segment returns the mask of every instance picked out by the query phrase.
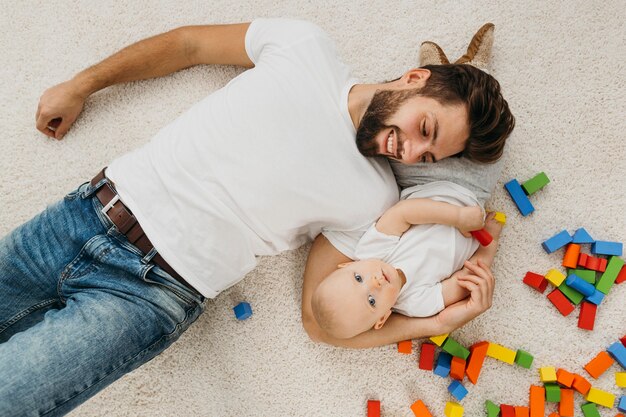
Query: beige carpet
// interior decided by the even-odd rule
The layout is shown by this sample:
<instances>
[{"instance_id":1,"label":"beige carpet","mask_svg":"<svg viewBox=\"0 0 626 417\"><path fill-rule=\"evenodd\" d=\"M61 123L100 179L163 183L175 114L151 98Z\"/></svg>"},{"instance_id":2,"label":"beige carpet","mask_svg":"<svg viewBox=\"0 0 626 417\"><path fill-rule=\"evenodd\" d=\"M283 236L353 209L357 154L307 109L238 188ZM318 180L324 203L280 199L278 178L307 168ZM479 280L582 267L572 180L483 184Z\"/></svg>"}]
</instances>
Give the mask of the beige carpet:
<instances>
[{"instance_id":1,"label":"beige carpet","mask_svg":"<svg viewBox=\"0 0 626 417\"><path fill-rule=\"evenodd\" d=\"M42 92L130 43L181 25L248 21L261 15L311 19L329 32L356 76L370 82L394 78L417 63L417 49L421 40L436 40L451 57L460 56L473 32L488 20L496 24L493 73L500 81L518 121L490 207L504 210L509 216L495 268L498 282L492 309L453 335L466 344L485 339L516 349L521 347L536 356L531 371L487 359L481 378L463 402L467 416L482 416L484 400L519 405L526 404L529 384L538 382L537 365L553 365L584 373L582 365L626 332L626 283L614 289L598 309L597 329L591 333L576 328L578 311L564 318L544 298L520 282L527 269L542 273L559 266L562 252L546 255L539 242L564 228L572 231L583 225L597 239L626 241L626 117L624 1L547 1L406 1L332 2L259 0L247 2L193 0L181 2L117 1L58 1L2 2L0 40L3 62L0 68L0 236L5 234L91 176L112 159L146 142L158 129L241 71L230 67L196 67L165 78L112 87L91 97L80 119L62 142L51 141L35 130L34 114ZM308 246L274 258L265 258L243 282L207 304L206 312L172 348L145 366L118 381L71 414L81 416L364 416L367 398L382 399L384 416L408 416L412 402L422 398L435 415L443 416L448 381L416 368L416 356L399 355L393 346L358 352L311 344L300 325L301 278ZM552 182L532 199L537 211L524 219L517 212L501 185L511 178L526 179L544 170ZM251 302L255 316L244 322L236 322L231 309L241 298ZM593 384L622 396L613 379L617 365ZM603 416L615 416L617 410L602 410Z\"/></svg>"}]
</instances>

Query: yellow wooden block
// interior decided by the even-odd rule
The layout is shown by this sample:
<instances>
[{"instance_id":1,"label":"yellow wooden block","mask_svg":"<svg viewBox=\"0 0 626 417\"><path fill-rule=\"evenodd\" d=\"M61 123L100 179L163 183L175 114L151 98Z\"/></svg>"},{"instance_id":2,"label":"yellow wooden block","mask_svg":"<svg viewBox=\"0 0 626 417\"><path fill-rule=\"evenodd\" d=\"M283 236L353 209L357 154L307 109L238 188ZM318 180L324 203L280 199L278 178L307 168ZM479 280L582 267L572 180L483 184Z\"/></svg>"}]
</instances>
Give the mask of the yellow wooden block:
<instances>
[{"instance_id":1,"label":"yellow wooden block","mask_svg":"<svg viewBox=\"0 0 626 417\"><path fill-rule=\"evenodd\" d=\"M452 402L447 402L445 408L444 413L446 417L461 417L463 416L464 408L460 404Z\"/></svg>"},{"instance_id":2,"label":"yellow wooden block","mask_svg":"<svg viewBox=\"0 0 626 417\"><path fill-rule=\"evenodd\" d=\"M585 397L587 401L595 403L603 406L608 408L612 408L614 404L615 400L615 395L592 387L589 391Z\"/></svg>"},{"instance_id":3,"label":"yellow wooden block","mask_svg":"<svg viewBox=\"0 0 626 417\"><path fill-rule=\"evenodd\" d=\"M494 219L503 225L507 224L506 223L506 217L505 213L499 212L495 212Z\"/></svg>"},{"instance_id":4,"label":"yellow wooden block","mask_svg":"<svg viewBox=\"0 0 626 417\"><path fill-rule=\"evenodd\" d=\"M618 372L615 374L615 378L616 384L618 387L626 387L626 372Z\"/></svg>"},{"instance_id":5,"label":"yellow wooden block","mask_svg":"<svg viewBox=\"0 0 626 417\"><path fill-rule=\"evenodd\" d=\"M565 279L566 278L564 274L563 274L559 271L555 269L551 269L545 274L545 278L556 287L560 286Z\"/></svg>"},{"instance_id":6,"label":"yellow wooden block","mask_svg":"<svg viewBox=\"0 0 626 417\"><path fill-rule=\"evenodd\" d=\"M430 340L434 342L437 346L441 346L447 338L449 334L450 333L447 333L442 335L430 337Z\"/></svg>"},{"instance_id":7,"label":"yellow wooden block","mask_svg":"<svg viewBox=\"0 0 626 417\"><path fill-rule=\"evenodd\" d=\"M516 355L516 351L514 351L503 346L493 343L489 343L487 352L487 356L497 359L509 364L513 364L515 360Z\"/></svg>"},{"instance_id":8,"label":"yellow wooden block","mask_svg":"<svg viewBox=\"0 0 626 417\"><path fill-rule=\"evenodd\" d=\"M556 371L554 367L541 367L539 370L540 374L540 378L542 382L556 382L557 378L556 373Z\"/></svg>"}]
</instances>

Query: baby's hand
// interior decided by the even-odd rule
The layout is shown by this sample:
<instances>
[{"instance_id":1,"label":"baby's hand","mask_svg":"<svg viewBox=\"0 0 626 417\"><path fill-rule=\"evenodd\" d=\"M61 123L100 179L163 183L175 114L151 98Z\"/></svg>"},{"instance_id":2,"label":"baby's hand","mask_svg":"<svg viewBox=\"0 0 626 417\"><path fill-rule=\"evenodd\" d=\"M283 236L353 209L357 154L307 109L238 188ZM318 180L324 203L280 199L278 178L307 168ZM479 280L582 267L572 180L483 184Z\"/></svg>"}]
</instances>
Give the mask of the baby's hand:
<instances>
[{"instance_id":1,"label":"baby's hand","mask_svg":"<svg viewBox=\"0 0 626 417\"><path fill-rule=\"evenodd\" d=\"M468 207L461 207L459 210L458 222L456 226L465 237L469 237L472 235L468 232L482 229L484 226L484 219L483 212L480 206L472 206Z\"/></svg>"},{"instance_id":2,"label":"baby's hand","mask_svg":"<svg viewBox=\"0 0 626 417\"><path fill-rule=\"evenodd\" d=\"M494 240L498 240L504 225L494 219L495 212L488 212L487 217L485 221L485 227L486 231L490 233Z\"/></svg>"}]
</instances>

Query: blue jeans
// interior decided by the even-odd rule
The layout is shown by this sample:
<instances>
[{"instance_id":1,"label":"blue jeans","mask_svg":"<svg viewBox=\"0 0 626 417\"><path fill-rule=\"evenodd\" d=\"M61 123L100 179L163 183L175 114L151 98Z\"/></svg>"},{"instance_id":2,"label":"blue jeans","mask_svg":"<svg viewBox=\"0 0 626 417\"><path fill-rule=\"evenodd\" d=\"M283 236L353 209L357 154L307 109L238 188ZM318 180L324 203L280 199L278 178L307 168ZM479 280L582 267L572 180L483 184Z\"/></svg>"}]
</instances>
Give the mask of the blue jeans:
<instances>
[{"instance_id":1,"label":"blue jeans","mask_svg":"<svg viewBox=\"0 0 626 417\"><path fill-rule=\"evenodd\" d=\"M125 238L100 210L102 206L93 193L108 180L104 179L94 187L87 182L0 240L0 416L56 416L65 414L122 376L150 360L167 348L194 322L204 309L204 297L194 290L187 288L151 262L153 252L145 256Z\"/></svg>"}]
</instances>

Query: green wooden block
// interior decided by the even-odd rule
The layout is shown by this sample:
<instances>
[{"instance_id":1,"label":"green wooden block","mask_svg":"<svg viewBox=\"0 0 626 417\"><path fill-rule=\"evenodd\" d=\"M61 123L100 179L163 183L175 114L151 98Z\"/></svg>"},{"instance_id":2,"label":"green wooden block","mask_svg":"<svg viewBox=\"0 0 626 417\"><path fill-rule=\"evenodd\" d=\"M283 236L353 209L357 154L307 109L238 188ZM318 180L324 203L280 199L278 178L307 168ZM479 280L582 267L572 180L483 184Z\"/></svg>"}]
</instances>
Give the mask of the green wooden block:
<instances>
[{"instance_id":1,"label":"green wooden block","mask_svg":"<svg viewBox=\"0 0 626 417\"><path fill-rule=\"evenodd\" d=\"M550 182L550 181L544 172L541 172L535 176L521 185L524 191L527 195L531 195L542 188Z\"/></svg>"},{"instance_id":2,"label":"green wooden block","mask_svg":"<svg viewBox=\"0 0 626 417\"><path fill-rule=\"evenodd\" d=\"M549 402L560 402L561 397L561 393L559 385L555 383L545 383L544 385L546 392L546 401Z\"/></svg>"},{"instance_id":3,"label":"green wooden block","mask_svg":"<svg viewBox=\"0 0 626 417\"><path fill-rule=\"evenodd\" d=\"M584 280L591 284L595 284L596 278L596 271L584 269L568 269L568 275L573 274L575 274Z\"/></svg>"},{"instance_id":4,"label":"green wooden block","mask_svg":"<svg viewBox=\"0 0 626 417\"><path fill-rule=\"evenodd\" d=\"M621 269L624 264L624 260L616 256L612 256L609 261L606 268L605 272L601 276L596 284L596 289L606 295L610 290L614 283Z\"/></svg>"},{"instance_id":5,"label":"green wooden block","mask_svg":"<svg viewBox=\"0 0 626 417\"><path fill-rule=\"evenodd\" d=\"M446 352L453 356L460 357L464 359L467 359L470 353L470 351L464 347L455 340L450 337L448 337L441 347Z\"/></svg>"},{"instance_id":6,"label":"green wooden block","mask_svg":"<svg viewBox=\"0 0 626 417\"><path fill-rule=\"evenodd\" d=\"M534 359L532 355L525 351L521 350L517 350L517 351L515 359L515 363L527 369L531 369L530 368Z\"/></svg>"},{"instance_id":7,"label":"green wooden block","mask_svg":"<svg viewBox=\"0 0 626 417\"><path fill-rule=\"evenodd\" d=\"M558 288L572 303L576 305L580 304L580 303L584 297L584 295L577 291L566 285L564 281Z\"/></svg>"},{"instance_id":8,"label":"green wooden block","mask_svg":"<svg viewBox=\"0 0 626 417\"><path fill-rule=\"evenodd\" d=\"M498 417L500 413L500 407L498 406L494 403L489 400L487 400L485 404L487 413L487 417Z\"/></svg>"},{"instance_id":9,"label":"green wooden block","mask_svg":"<svg viewBox=\"0 0 626 417\"><path fill-rule=\"evenodd\" d=\"M601 417L600 413L598 411L596 404L592 403L586 403L581 405L581 410L582 410L585 417Z\"/></svg>"}]
</instances>

